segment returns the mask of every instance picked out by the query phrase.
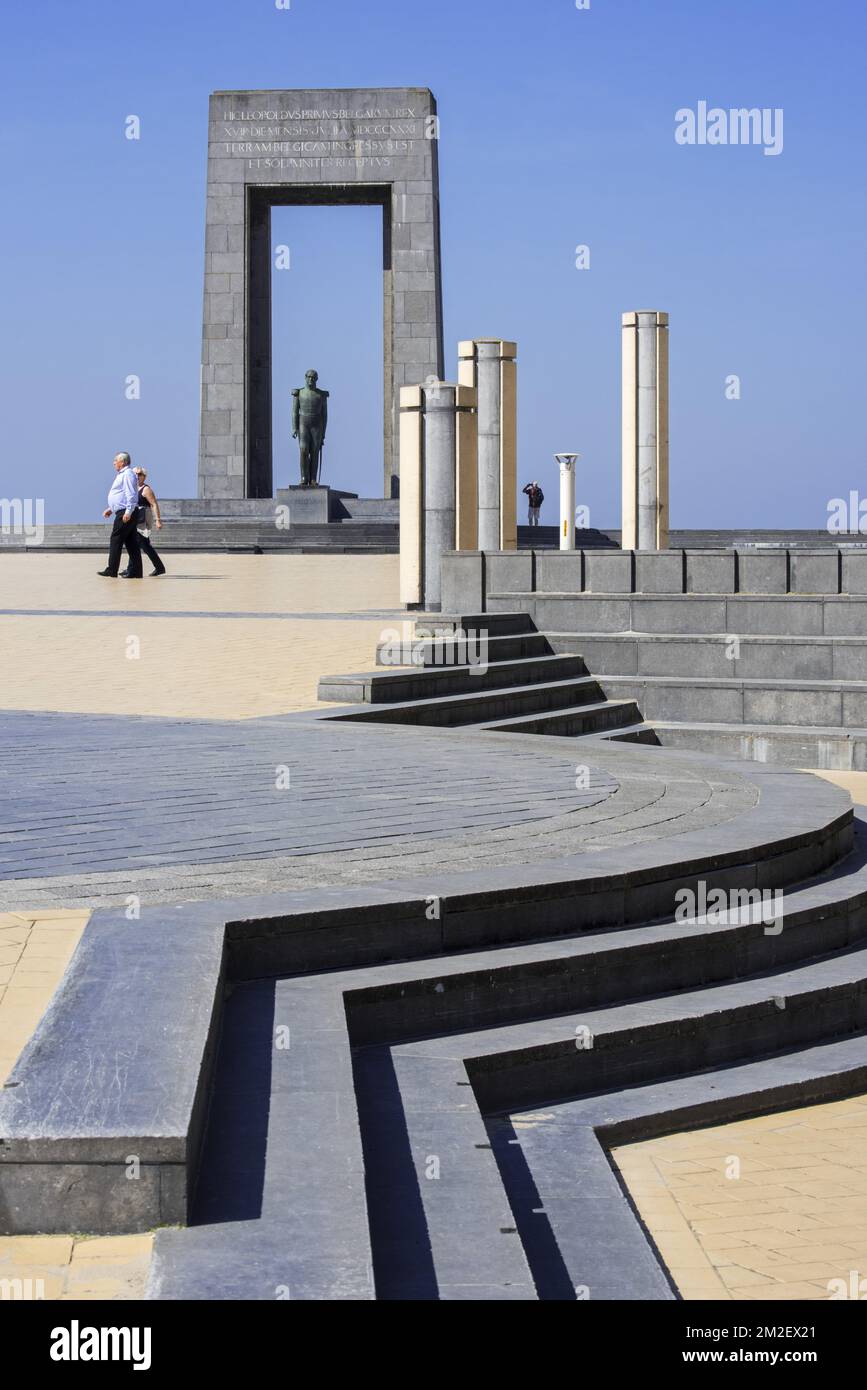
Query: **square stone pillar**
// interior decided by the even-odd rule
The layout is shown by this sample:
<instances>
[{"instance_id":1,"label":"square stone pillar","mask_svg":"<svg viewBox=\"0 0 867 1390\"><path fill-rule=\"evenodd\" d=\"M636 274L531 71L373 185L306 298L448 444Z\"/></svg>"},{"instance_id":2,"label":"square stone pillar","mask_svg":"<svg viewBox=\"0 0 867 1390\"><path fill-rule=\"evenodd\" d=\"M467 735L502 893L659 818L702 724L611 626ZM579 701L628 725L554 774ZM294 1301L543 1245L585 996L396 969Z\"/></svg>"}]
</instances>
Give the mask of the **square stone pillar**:
<instances>
[{"instance_id":1,"label":"square stone pillar","mask_svg":"<svg viewBox=\"0 0 867 1390\"><path fill-rule=\"evenodd\" d=\"M437 611L441 606L441 555L461 547L460 539L474 541L477 510L474 481L476 458L476 391L456 384L436 381L423 386L403 387L400 399L400 455L401 475L400 512L400 599L403 605Z\"/></svg>"},{"instance_id":2,"label":"square stone pillar","mask_svg":"<svg viewBox=\"0 0 867 1390\"><path fill-rule=\"evenodd\" d=\"M669 315L658 311L634 311L622 315L622 549L627 550L655 550L668 548L669 538Z\"/></svg>"},{"instance_id":3,"label":"square stone pillar","mask_svg":"<svg viewBox=\"0 0 867 1390\"><path fill-rule=\"evenodd\" d=\"M517 416L516 343L495 338L463 341L459 344L459 383L478 392L478 548L482 550L513 550L517 548Z\"/></svg>"}]
</instances>

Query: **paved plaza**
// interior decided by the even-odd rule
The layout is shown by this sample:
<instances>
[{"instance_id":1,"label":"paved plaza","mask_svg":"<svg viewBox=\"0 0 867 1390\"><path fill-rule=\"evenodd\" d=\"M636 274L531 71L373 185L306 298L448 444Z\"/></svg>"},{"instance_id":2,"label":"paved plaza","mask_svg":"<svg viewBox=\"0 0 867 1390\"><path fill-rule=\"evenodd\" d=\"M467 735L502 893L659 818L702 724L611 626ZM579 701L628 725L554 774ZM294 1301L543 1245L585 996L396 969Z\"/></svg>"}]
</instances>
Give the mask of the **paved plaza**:
<instances>
[{"instance_id":1,"label":"paved plaza","mask_svg":"<svg viewBox=\"0 0 867 1390\"><path fill-rule=\"evenodd\" d=\"M724 764L616 743L578 746L572 739L333 721L334 707L316 702L316 682L326 674L371 669L377 641L404 619L396 601L397 561L391 556L175 556L172 576L135 586L96 579L90 555L0 555L0 636L6 656L0 694L0 804L0 1082L8 1077L47 1008L94 911L110 926L133 901L147 923L171 904L211 913L209 904L304 900L318 893L397 893L402 885L435 898L474 883L487 892L509 881L586 877L635 856L671 855L707 836L729 844L767 813L774 777L749 764ZM860 1144L867 1124L867 1095L616 1145L612 1157L683 1298L828 1298L829 1279L845 1279L867 1259L867 1167ZM42 1279L46 1298L142 1298L151 1260L152 1234L132 1236L26 1235L0 1237L0 1278ZM186 1269L187 1251L213 1255L207 1232L230 1238L217 1157L200 1211L199 1247L164 1244L160 1277L168 1289L206 1276ZM135 770L132 804L119 794L117 767L129 757ZM829 774L827 778L863 802L863 774ZM417 1063L409 1045L395 1058L408 1079ZM402 1268L396 1255L379 1270L384 1287ZM244 1028L243 991L226 1027ZM451 1056L442 1042L425 1046L428 1058ZM725 1168L732 1153L743 1163L736 1181ZM374 1223L391 1219L369 1195ZM380 973L383 988L402 971L390 966ZM380 1085L373 1051L369 1083ZM575 783L586 757L590 779Z\"/></svg>"},{"instance_id":2,"label":"paved plaza","mask_svg":"<svg viewBox=\"0 0 867 1390\"><path fill-rule=\"evenodd\" d=\"M397 622L397 556L231 556L184 554L170 557L167 576L135 583L97 578L97 556L3 554L0 558L0 621L5 659L0 696L5 709L168 716L236 720L314 707L317 679L326 670L360 669L368 665L388 612Z\"/></svg>"}]
</instances>

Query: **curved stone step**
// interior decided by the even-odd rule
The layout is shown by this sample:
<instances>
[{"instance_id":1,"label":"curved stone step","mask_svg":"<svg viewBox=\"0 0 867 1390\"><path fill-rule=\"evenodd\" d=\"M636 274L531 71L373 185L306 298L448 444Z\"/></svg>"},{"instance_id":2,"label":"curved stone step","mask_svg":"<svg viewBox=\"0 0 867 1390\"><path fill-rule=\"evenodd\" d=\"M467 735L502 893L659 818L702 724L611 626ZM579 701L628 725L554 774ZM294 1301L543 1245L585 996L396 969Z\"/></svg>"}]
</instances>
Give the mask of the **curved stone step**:
<instances>
[{"instance_id":1,"label":"curved stone step","mask_svg":"<svg viewBox=\"0 0 867 1390\"><path fill-rule=\"evenodd\" d=\"M587 1009L562 1019L528 1023L474 1035L474 1053L462 1053L480 1105L487 1111L535 1105L727 1064L750 1057L842 1037L867 1029L867 946L781 971L606 1008Z\"/></svg>"},{"instance_id":2,"label":"curved stone step","mask_svg":"<svg viewBox=\"0 0 867 1390\"><path fill-rule=\"evenodd\" d=\"M657 922L552 941L495 947L394 969L395 983L389 982L386 969L375 986L353 988L351 979L346 980L345 1004L351 1034L356 1043L398 1041L490 1027L558 1014L568 1009L591 1008L755 975L845 951L867 942L867 827L860 821L854 852L827 874L782 894L775 918L773 893L762 902L757 889L743 906L687 922L670 917Z\"/></svg>"}]
</instances>

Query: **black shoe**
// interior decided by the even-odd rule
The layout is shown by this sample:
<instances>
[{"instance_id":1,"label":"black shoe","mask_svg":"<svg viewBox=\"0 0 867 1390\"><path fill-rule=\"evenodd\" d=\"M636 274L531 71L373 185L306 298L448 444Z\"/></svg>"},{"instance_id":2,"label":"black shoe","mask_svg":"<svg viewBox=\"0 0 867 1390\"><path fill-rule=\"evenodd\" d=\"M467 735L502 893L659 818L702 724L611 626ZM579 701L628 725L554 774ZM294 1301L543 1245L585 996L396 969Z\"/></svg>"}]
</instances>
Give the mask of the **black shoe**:
<instances>
[{"instance_id":1,"label":"black shoe","mask_svg":"<svg viewBox=\"0 0 867 1390\"><path fill-rule=\"evenodd\" d=\"M127 572L122 572L120 576L127 579L140 579L144 576L141 574L131 574Z\"/></svg>"},{"instance_id":2,"label":"black shoe","mask_svg":"<svg viewBox=\"0 0 867 1390\"><path fill-rule=\"evenodd\" d=\"M120 577L129 577L129 573L128 569L120 572Z\"/></svg>"},{"instance_id":3,"label":"black shoe","mask_svg":"<svg viewBox=\"0 0 867 1390\"><path fill-rule=\"evenodd\" d=\"M160 569L153 569L151 572L151 577L158 577L166 573L165 567Z\"/></svg>"},{"instance_id":4,"label":"black shoe","mask_svg":"<svg viewBox=\"0 0 867 1390\"><path fill-rule=\"evenodd\" d=\"M117 577L117 574L113 572L109 569L105 569L96 573L100 576L105 577Z\"/></svg>"}]
</instances>

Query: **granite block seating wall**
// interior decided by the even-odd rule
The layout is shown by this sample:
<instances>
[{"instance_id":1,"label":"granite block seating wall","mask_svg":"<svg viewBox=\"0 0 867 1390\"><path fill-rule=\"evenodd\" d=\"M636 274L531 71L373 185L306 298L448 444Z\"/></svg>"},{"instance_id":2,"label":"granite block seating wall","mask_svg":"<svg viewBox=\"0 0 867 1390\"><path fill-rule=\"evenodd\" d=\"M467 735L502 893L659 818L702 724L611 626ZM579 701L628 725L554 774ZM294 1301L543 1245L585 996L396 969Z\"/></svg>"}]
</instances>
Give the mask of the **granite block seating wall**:
<instances>
[{"instance_id":1,"label":"granite block seating wall","mask_svg":"<svg viewBox=\"0 0 867 1390\"><path fill-rule=\"evenodd\" d=\"M444 610L475 614L473 621L482 626L494 615L523 614L546 640L549 654L580 656L606 698L633 701L643 719L644 735L670 747L690 747L732 756L841 770L867 770L867 550L858 547L784 548L777 550L680 550L652 553L595 550L581 552L465 553L443 557Z\"/></svg>"}]
</instances>

